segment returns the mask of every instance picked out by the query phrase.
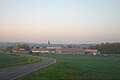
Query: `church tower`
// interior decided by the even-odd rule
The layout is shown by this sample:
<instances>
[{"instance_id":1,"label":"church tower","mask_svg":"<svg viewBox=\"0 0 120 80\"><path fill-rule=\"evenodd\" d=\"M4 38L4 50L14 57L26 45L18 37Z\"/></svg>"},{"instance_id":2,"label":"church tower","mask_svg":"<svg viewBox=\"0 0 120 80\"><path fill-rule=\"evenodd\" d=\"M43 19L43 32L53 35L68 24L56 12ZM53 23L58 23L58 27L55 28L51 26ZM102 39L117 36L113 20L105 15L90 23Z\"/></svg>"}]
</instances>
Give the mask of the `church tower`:
<instances>
[{"instance_id":1,"label":"church tower","mask_svg":"<svg viewBox=\"0 0 120 80\"><path fill-rule=\"evenodd\" d=\"M50 41L48 41L48 45L50 46Z\"/></svg>"}]
</instances>

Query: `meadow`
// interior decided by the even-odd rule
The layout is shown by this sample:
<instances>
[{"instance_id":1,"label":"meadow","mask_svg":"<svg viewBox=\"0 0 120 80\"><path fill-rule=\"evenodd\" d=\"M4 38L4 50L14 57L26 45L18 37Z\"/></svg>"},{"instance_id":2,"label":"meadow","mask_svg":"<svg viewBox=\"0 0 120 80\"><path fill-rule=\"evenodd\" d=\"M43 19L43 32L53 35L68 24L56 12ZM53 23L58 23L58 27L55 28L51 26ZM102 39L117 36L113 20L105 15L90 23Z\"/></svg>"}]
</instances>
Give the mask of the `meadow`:
<instances>
[{"instance_id":1,"label":"meadow","mask_svg":"<svg viewBox=\"0 0 120 80\"><path fill-rule=\"evenodd\" d=\"M31 63L36 62L42 61L41 60L40 58L36 58L28 55L22 55L16 54L18 55L5 54L1 52L0 53L0 69L10 67L22 65Z\"/></svg>"},{"instance_id":2,"label":"meadow","mask_svg":"<svg viewBox=\"0 0 120 80\"><path fill-rule=\"evenodd\" d=\"M110 79L115 80L120 80L120 57L110 57L100 56L84 55L79 55L63 54L41 54L41 56L43 56L55 58L57 59L57 63L50 66L41 70L36 71L19 78L15 79L18 80L82 80L86 79L97 80L107 80L105 79L110 80Z\"/></svg>"}]
</instances>

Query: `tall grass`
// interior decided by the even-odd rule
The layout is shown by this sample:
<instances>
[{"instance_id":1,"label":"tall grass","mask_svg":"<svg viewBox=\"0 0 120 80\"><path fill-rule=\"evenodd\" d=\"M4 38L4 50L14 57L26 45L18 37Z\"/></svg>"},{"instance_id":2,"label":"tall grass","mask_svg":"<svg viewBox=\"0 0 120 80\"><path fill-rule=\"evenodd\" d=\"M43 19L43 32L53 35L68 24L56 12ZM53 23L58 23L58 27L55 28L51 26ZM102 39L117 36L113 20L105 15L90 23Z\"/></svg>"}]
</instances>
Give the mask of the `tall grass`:
<instances>
[{"instance_id":1,"label":"tall grass","mask_svg":"<svg viewBox=\"0 0 120 80\"><path fill-rule=\"evenodd\" d=\"M88 79L95 80L107 80L105 79L110 80L110 79L115 80L120 80L120 57L111 57L97 56L79 55L63 54L41 54L41 56L52 57L52 58L56 58L58 61L57 63L46 68L41 70L36 71L30 74L24 76L18 79L19 80L25 80L29 79L34 80L34 79L41 80L86 80L84 79L90 80Z\"/></svg>"},{"instance_id":2,"label":"tall grass","mask_svg":"<svg viewBox=\"0 0 120 80\"><path fill-rule=\"evenodd\" d=\"M79 75L79 78L82 79L120 79L120 57L112 57L96 56L80 55L67 55L53 54L55 55L51 54L53 55L48 55L51 57L61 59L68 64L68 65L73 66L73 67L77 74L75 75Z\"/></svg>"},{"instance_id":3,"label":"tall grass","mask_svg":"<svg viewBox=\"0 0 120 80\"><path fill-rule=\"evenodd\" d=\"M26 56L16 55L12 56L14 55L0 53L0 70L1 68L5 68L9 67L22 65L31 63L41 61L41 59L32 57L33 56Z\"/></svg>"}]
</instances>

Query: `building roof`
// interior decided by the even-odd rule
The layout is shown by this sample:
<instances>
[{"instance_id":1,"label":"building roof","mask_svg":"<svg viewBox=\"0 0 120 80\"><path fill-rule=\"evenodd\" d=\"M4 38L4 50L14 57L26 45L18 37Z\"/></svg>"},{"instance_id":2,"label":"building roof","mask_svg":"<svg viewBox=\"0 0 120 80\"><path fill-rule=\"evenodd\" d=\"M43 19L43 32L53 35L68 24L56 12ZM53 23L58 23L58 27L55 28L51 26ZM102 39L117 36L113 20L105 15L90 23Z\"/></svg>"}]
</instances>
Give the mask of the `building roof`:
<instances>
[{"instance_id":1,"label":"building roof","mask_svg":"<svg viewBox=\"0 0 120 80\"><path fill-rule=\"evenodd\" d=\"M18 49L20 48L14 48L11 50L16 51L20 50Z\"/></svg>"},{"instance_id":2,"label":"building roof","mask_svg":"<svg viewBox=\"0 0 120 80\"><path fill-rule=\"evenodd\" d=\"M84 52L84 49L76 48L61 48L60 50L63 52Z\"/></svg>"},{"instance_id":3,"label":"building roof","mask_svg":"<svg viewBox=\"0 0 120 80\"><path fill-rule=\"evenodd\" d=\"M85 49L84 52L93 53L95 53L99 50L93 49Z\"/></svg>"},{"instance_id":4,"label":"building roof","mask_svg":"<svg viewBox=\"0 0 120 80\"><path fill-rule=\"evenodd\" d=\"M41 48L32 48L31 51L55 51L57 49L53 49Z\"/></svg>"},{"instance_id":5,"label":"building roof","mask_svg":"<svg viewBox=\"0 0 120 80\"><path fill-rule=\"evenodd\" d=\"M23 48L19 48L19 51L25 51L25 49Z\"/></svg>"},{"instance_id":6,"label":"building roof","mask_svg":"<svg viewBox=\"0 0 120 80\"><path fill-rule=\"evenodd\" d=\"M61 48L60 51L63 52L86 52L91 53L95 53L99 50L93 49L86 49L74 48Z\"/></svg>"},{"instance_id":7,"label":"building roof","mask_svg":"<svg viewBox=\"0 0 120 80\"><path fill-rule=\"evenodd\" d=\"M57 44L51 44L47 47L61 47L61 45Z\"/></svg>"}]
</instances>

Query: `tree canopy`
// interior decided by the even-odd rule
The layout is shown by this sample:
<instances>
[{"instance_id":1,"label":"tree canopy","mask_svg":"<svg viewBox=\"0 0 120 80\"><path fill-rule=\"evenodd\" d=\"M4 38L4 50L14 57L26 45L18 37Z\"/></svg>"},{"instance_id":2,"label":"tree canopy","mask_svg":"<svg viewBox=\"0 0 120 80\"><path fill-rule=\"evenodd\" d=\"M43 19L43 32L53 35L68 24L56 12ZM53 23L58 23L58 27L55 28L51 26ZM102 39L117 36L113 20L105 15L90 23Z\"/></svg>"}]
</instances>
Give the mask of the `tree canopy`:
<instances>
[{"instance_id":1,"label":"tree canopy","mask_svg":"<svg viewBox=\"0 0 120 80\"><path fill-rule=\"evenodd\" d=\"M19 48L23 48L27 51L31 50L30 49L29 45L27 44L17 44L16 47Z\"/></svg>"},{"instance_id":2,"label":"tree canopy","mask_svg":"<svg viewBox=\"0 0 120 80\"><path fill-rule=\"evenodd\" d=\"M93 46L89 47L92 49L98 49L101 53L102 54L120 54L120 43L118 42L114 43L105 43L97 44Z\"/></svg>"}]
</instances>

